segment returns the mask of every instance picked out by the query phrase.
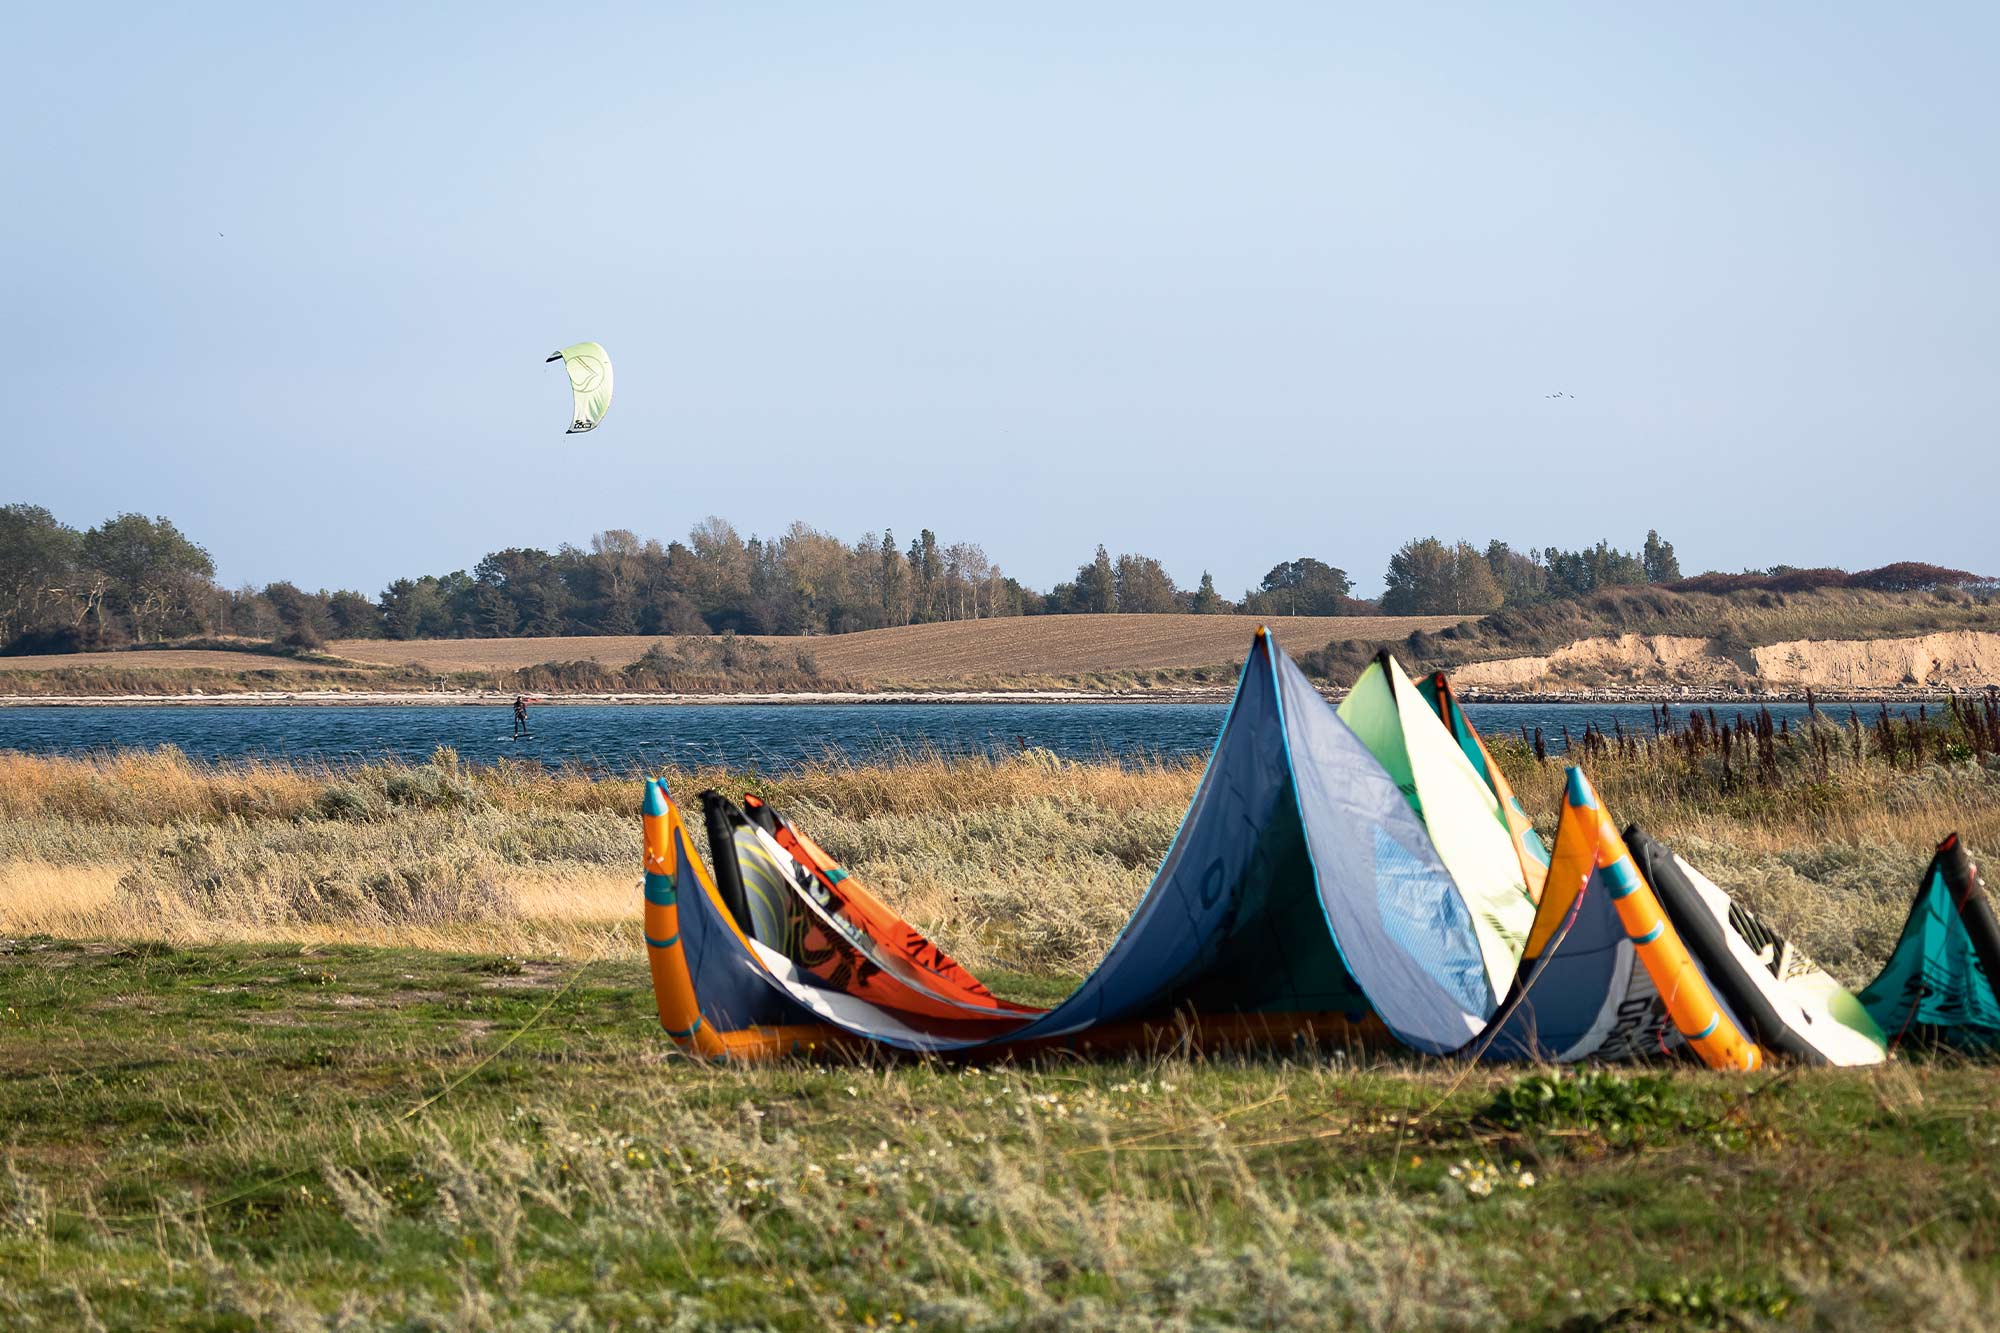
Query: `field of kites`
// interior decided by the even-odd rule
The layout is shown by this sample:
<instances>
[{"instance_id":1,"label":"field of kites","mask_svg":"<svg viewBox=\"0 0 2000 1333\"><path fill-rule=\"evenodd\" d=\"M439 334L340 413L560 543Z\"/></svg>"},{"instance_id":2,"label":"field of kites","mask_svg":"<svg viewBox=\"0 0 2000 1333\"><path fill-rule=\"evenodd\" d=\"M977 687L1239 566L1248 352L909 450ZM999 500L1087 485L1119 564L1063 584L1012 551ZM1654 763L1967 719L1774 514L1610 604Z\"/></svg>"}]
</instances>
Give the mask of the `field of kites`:
<instances>
[{"instance_id":1,"label":"field of kites","mask_svg":"<svg viewBox=\"0 0 2000 1333\"><path fill-rule=\"evenodd\" d=\"M59 759L0 754L0 1323L9 1327L1019 1327L1118 1326L1982 1328L2000 1285L2000 934L1979 862L2000 840L2000 698L1963 697L1917 721L1828 709L1800 724L1694 712L1554 755L1474 730L1442 674L1414 679L1381 655L1335 709L1261 633L1206 762L1075 763L1041 752L765 773L679 770L616 777L523 764L195 765L173 750Z\"/></svg>"}]
</instances>

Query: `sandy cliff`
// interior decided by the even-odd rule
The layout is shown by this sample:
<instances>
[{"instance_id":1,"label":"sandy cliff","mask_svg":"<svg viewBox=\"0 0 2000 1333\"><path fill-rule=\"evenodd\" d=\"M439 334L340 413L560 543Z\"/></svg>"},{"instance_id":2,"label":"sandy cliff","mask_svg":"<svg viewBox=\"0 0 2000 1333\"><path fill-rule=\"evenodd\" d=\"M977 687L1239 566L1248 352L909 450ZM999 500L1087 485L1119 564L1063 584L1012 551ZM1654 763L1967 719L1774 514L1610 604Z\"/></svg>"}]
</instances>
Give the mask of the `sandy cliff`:
<instances>
[{"instance_id":1,"label":"sandy cliff","mask_svg":"<svg viewBox=\"0 0 2000 1333\"><path fill-rule=\"evenodd\" d=\"M1672 686L1834 690L1914 687L1971 689L2000 683L2000 633L1962 631L1871 641L1801 640L1733 652L1711 639L1633 634L1580 640L1547 655L1507 658L1465 665L1452 672L1461 688L1501 691L1577 688Z\"/></svg>"}]
</instances>

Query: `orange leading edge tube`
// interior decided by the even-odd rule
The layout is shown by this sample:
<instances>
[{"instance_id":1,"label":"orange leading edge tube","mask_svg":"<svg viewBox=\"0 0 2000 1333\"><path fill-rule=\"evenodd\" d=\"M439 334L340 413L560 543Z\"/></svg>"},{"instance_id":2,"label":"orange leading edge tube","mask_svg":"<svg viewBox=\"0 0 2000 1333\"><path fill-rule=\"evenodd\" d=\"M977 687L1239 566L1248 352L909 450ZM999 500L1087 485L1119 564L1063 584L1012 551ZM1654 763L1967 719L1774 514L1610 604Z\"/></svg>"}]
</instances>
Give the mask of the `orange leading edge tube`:
<instances>
[{"instance_id":1,"label":"orange leading edge tube","mask_svg":"<svg viewBox=\"0 0 2000 1333\"><path fill-rule=\"evenodd\" d=\"M1597 819L1597 860L1622 925L1677 1029L1709 1068L1751 1071L1762 1066L1762 1049L1741 1031L1723 1011L1635 863L1618 832L1580 769L1569 769L1568 805Z\"/></svg>"},{"instance_id":2,"label":"orange leading edge tube","mask_svg":"<svg viewBox=\"0 0 2000 1333\"><path fill-rule=\"evenodd\" d=\"M838 1038L837 1031L816 1025L719 1031L702 1016L680 937L676 842L683 837L678 810L659 781L648 778L641 812L644 838L644 933L659 1016L664 1028L684 1050L706 1058L759 1061L807 1051ZM701 885L687 885L688 891L703 892Z\"/></svg>"}]
</instances>

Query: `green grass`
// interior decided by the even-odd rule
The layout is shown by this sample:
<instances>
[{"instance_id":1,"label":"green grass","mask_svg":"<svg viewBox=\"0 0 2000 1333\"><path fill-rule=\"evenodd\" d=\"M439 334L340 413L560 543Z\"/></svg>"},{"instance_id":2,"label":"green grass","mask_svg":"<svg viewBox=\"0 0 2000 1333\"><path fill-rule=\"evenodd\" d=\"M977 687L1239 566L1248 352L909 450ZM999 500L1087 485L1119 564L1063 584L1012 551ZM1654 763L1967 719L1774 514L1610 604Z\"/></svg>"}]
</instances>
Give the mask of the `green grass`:
<instances>
[{"instance_id":1,"label":"green grass","mask_svg":"<svg viewBox=\"0 0 2000 1333\"><path fill-rule=\"evenodd\" d=\"M2000 1069L1913 1059L1874 1071L1776 1071L1743 1078L1677 1068L1605 1071L1486 1070L1336 1051L1243 1061L1054 1062L981 1071L922 1064L723 1070L687 1061L658 1028L637 933L633 784L505 765L202 766L166 751L74 760L0 758L0 1328L895 1326L1728 1326L1986 1328L2000 1265ZM1175 763L1131 771L1028 754L990 761L815 768L779 777L676 772L677 790L750 781L1005 994L1051 1003L1107 948L1170 840L1199 770ZM1939 731L1921 761L1847 732L1823 755L1806 735L1778 743L1769 769L1682 743L1596 754L1589 767L1611 811L1644 822L1851 982L1879 967L1935 838L1956 827L1977 850L2000 844L2000 765ZM1548 830L1562 771L1496 739L1496 756Z\"/></svg>"},{"instance_id":2,"label":"green grass","mask_svg":"<svg viewBox=\"0 0 2000 1333\"><path fill-rule=\"evenodd\" d=\"M1792 1072L1740 1079L1687 1071L1575 1076L1324 1055L1298 1060L1041 1065L968 1071L942 1065L712 1069L681 1058L656 1025L642 965L623 957L582 964L362 947L105 945L30 937L0 943L0 1325L11 1327L312 1327L1017 1326L1201 1324L1402 1327L1718 1325L1977 1327L2000 1272L2000 1075L1979 1066L1909 1061L1874 1072ZM1007 977L1014 993L1057 994L1072 977Z\"/></svg>"}]
</instances>

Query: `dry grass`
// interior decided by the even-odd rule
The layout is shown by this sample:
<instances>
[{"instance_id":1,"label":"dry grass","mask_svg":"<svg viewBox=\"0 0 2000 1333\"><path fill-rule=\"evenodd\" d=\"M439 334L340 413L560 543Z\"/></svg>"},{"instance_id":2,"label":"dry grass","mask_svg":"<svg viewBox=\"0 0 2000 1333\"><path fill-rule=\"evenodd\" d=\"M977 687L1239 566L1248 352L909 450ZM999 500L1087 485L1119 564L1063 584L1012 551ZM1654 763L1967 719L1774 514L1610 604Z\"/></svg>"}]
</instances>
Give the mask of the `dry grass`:
<instances>
[{"instance_id":1,"label":"dry grass","mask_svg":"<svg viewBox=\"0 0 2000 1333\"><path fill-rule=\"evenodd\" d=\"M312 946L343 944L573 959L616 956L643 957L630 875L572 867L547 871L518 869L500 876L488 901L493 910L482 916L463 914L421 923L399 916L335 913L307 919L270 912L277 897L269 880L208 902L169 891L138 898L126 869L113 865L14 861L0 864L0 933L76 939L154 938L177 946L254 942L284 942ZM247 914L233 909L247 902L263 910Z\"/></svg>"},{"instance_id":2,"label":"dry grass","mask_svg":"<svg viewBox=\"0 0 2000 1333\"><path fill-rule=\"evenodd\" d=\"M635 782L519 765L464 766L447 750L426 765L198 765L171 751L82 758L0 757L0 930L198 940L390 941L477 950L637 957ZM1129 768L1030 754L949 760L917 754L898 764L826 764L777 778L710 769L667 772L676 792L758 790L970 966L1048 977L1076 976L1102 955L1144 891L1200 779L1198 761ZM2000 846L2000 768L1973 760L1898 769L1872 750L1833 749L1831 770L1788 759L1768 785L1738 777L1725 789L1712 756L1605 753L1588 766L1615 819L1645 824L1851 983L1870 977L1894 938L1920 869L1940 836L1956 829L1977 849ZM1551 833L1563 770L1502 743L1494 748L1540 828Z\"/></svg>"},{"instance_id":3,"label":"dry grass","mask_svg":"<svg viewBox=\"0 0 2000 1333\"><path fill-rule=\"evenodd\" d=\"M971 679L1066 678L1128 671L1231 667L1242 661L1257 621L1247 617L1172 615L1070 615L936 623L812 638L761 636L755 640L783 650L808 649L824 674L875 683L948 684ZM609 666L628 666L658 640L657 636L574 636L540 638L385 641L345 640L330 644L327 651L352 660L397 665L419 663L439 671L518 669L554 660L594 660ZM1434 631L1459 623L1459 616L1422 617L1278 617L1265 621L1282 641L1302 649L1336 638L1376 641L1399 640L1418 630Z\"/></svg>"},{"instance_id":4,"label":"dry grass","mask_svg":"<svg viewBox=\"0 0 2000 1333\"><path fill-rule=\"evenodd\" d=\"M1901 930L1919 874L1944 835L1955 830L1977 851L2000 848L2000 769L1970 761L1928 765L1914 772L1892 768L1871 751L1861 762L1840 756L1824 779L1789 767L1772 786L1739 781L1723 793L1712 761L1696 765L1662 754L1600 755L1585 765L1615 821L1640 823L1851 986L1873 978ZM1550 834L1560 806L1563 766L1537 763L1515 746L1502 748L1500 759L1539 829Z\"/></svg>"},{"instance_id":5,"label":"dry grass","mask_svg":"<svg viewBox=\"0 0 2000 1333\"><path fill-rule=\"evenodd\" d=\"M414 944L487 951L641 956L636 920L636 783L524 766L464 767L447 751L425 766L199 765L170 750L83 758L0 757L0 931L38 931L75 938L143 936L181 942L300 940ZM1125 770L1110 764L1071 764L1034 752L995 760L955 761L920 754L897 766L820 765L775 780L711 769L670 771L676 791L756 789L795 816L972 965L1068 974L1086 967L1138 899L1192 792L1200 765L1176 762Z\"/></svg>"}]
</instances>

